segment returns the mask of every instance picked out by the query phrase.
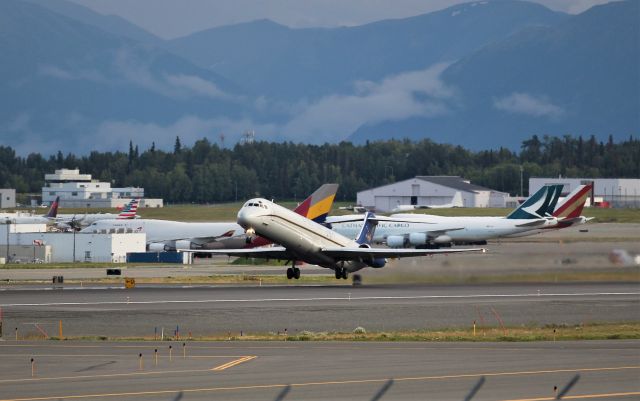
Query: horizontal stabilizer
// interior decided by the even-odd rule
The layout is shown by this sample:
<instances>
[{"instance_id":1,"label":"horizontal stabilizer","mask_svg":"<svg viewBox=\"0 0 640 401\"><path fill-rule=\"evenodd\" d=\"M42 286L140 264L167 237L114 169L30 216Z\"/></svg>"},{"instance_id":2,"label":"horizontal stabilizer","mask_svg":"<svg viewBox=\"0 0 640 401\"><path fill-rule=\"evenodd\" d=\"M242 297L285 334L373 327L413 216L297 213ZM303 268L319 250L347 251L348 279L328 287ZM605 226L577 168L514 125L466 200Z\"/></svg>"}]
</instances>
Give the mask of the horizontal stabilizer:
<instances>
[{"instance_id":1,"label":"horizontal stabilizer","mask_svg":"<svg viewBox=\"0 0 640 401\"><path fill-rule=\"evenodd\" d=\"M532 227L543 226L548 221L544 219L537 219L539 220L534 220L530 222L518 224L517 223L516 227Z\"/></svg>"}]
</instances>

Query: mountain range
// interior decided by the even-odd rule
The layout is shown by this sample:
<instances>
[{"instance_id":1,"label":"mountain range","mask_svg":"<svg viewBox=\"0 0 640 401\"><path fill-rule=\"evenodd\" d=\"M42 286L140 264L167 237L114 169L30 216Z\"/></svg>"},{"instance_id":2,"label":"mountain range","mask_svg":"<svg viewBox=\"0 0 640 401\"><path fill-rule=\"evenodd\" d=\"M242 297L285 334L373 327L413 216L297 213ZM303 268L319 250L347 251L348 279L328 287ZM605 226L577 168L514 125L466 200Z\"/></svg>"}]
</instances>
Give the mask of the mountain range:
<instances>
[{"instance_id":1,"label":"mountain range","mask_svg":"<svg viewBox=\"0 0 640 401\"><path fill-rule=\"evenodd\" d=\"M0 3L0 101L0 139L21 153L126 149L130 140L141 145L171 146L178 135L185 144L206 136L214 142L226 137L224 145L234 145L244 130L255 130L257 139L316 143L397 138L430 139L474 148L518 147L522 140L533 135L575 135L625 138L640 134L640 1L611 2L574 15L555 12L533 2L494 0L461 4L440 11L403 19L387 20L354 27L294 29L266 20L214 28L166 41L119 17L103 15L66 0L5 0Z\"/></svg>"}]
</instances>

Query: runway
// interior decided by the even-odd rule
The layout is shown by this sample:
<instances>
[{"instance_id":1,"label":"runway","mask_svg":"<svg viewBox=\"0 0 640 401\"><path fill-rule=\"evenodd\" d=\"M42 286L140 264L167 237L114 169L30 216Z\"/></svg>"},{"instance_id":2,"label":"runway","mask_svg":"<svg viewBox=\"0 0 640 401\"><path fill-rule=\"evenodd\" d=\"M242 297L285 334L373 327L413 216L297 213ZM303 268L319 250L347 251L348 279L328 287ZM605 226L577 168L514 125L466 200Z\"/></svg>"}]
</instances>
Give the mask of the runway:
<instances>
[{"instance_id":1,"label":"runway","mask_svg":"<svg viewBox=\"0 0 640 401\"><path fill-rule=\"evenodd\" d=\"M587 341L581 342L509 343L386 343L188 342L185 349L179 342L112 343L54 342L26 343L0 342L0 400L285 400L463 400L475 391L472 400L551 400L558 394L564 395L563 399L630 400L640 398L640 341ZM30 358L34 358L35 374L31 376Z\"/></svg>"},{"instance_id":2,"label":"runway","mask_svg":"<svg viewBox=\"0 0 640 401\"><path fill-rule=\"evenodd\" d=\"M474 320L497 326L496 313L507 326L519 325L572 324L603 322L635 322L640 320L640 283L595 283L588 284L417 285L383 285L358 287L338 286L280 286L230 287L220 286L180 287L140 287L130 290L119 288L94 288L51 290L0 290L0 305L4 313L5 338L11 334L7 328L18 328L22 333L38 335L33 323L38 323L43 330L55 330L59 321L63 320L65 336L151 336L160 329L174 330L177 326L182 333L190 332L195 336L217 335L231 332L260 333L287 331L292 334L305 330L316 332L334 331L349 332L360 326L369 331L380 331L469 327Z\"/></svg>"}]
</instances>

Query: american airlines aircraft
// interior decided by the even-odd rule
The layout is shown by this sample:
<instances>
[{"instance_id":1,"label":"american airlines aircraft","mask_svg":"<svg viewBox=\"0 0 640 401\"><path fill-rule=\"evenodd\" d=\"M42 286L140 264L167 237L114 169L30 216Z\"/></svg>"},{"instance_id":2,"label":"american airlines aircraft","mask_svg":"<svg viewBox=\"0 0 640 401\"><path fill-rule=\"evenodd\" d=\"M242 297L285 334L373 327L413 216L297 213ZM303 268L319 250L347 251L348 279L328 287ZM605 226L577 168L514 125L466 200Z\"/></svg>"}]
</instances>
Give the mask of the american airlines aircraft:
<instances>
[{"instance_id":1,"label":"american airlines aircraft","mask_svg":"<svg viewBox=\"0 0 640 401\"><path fill-rule=\"evenodd\" d=\"M381 217L374 241L379 242L386 242L389 247L396 248L411 246L431 248L450 247L452 243L479 245L485 245L487 240L500 237L522 233L542 228L554 226L558 224L557 218L551 215L556 205L562 189L563 185L550 185L542 188L506 217L451 217L415 214L394 214L387 218ZM362 220L355 222L352 216L337 216L327 218L327 224L335 231L349 237L354 236L362 226Z\"/></svg>"},{"instance_id":2,"label":"american airlines aircraft","mask_svg":"<svg viewBox=\"0 0 640 401\"><path fill-rule=\"evenodd\" d=\"M486 251L482 249L430 250L370 248L370 244L374 234L377 221L372 213L365 214L363 226L355 240L343 236L295 212L262 198L248 200L238 212L237 223L245 229L248 236L258 235L280 245L276 246L245 249L210 250L204 252L242 257L287 260L293 265L287 269L287 278L300 278L300 269L294 266L297 260L334 270L336 278L346 279L349 273L357 271L366 267L381 268L385 266L387 258L411 257L445 253L476 251Z\"/></svg>"},{"instance_id":3,"label":"american airlines aircraft","mask_svg":"<svg viewBox=\"0 0 640 401\"><path fill-rule=\"evenodd\" d=\"M87 226L99 220L110 220L115 219L119 220L126 219L135 219L140 217L137 214L137 208L139 203L139 199L133 199L122 208L121 212L117 214L109 213L87 213L83 215L71 214L59 214L56 218L56 227L66 229L71 228L78 229L81 227Z\"/></svg>"}]
</instances>

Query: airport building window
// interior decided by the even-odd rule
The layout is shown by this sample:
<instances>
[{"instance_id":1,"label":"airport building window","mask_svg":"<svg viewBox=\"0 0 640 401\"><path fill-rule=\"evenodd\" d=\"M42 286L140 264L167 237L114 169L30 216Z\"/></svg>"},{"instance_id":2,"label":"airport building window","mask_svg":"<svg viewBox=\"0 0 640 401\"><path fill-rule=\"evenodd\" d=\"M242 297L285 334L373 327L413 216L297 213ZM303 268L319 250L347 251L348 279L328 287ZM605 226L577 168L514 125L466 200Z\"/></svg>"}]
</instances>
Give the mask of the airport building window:
<instances>
[{"instance_id":1,"label":"airport building window","mask_svg":"<svg viewBox=\"0 0 640 401\"><path fill-rule=\"evenodd\" d=\"M54 192L49 192L49 195L53 196L57 193Z\"/></svg>"},{"instance_id":2,"label":"airport building window","mask_svg":"<svg viewBox=\"0 0 640 401\"><path fill-rule=\"evenodd\" d=\"M72 192L72 196L78 196L78 193L76 192Z\"/></svg>"}]
</instances>

